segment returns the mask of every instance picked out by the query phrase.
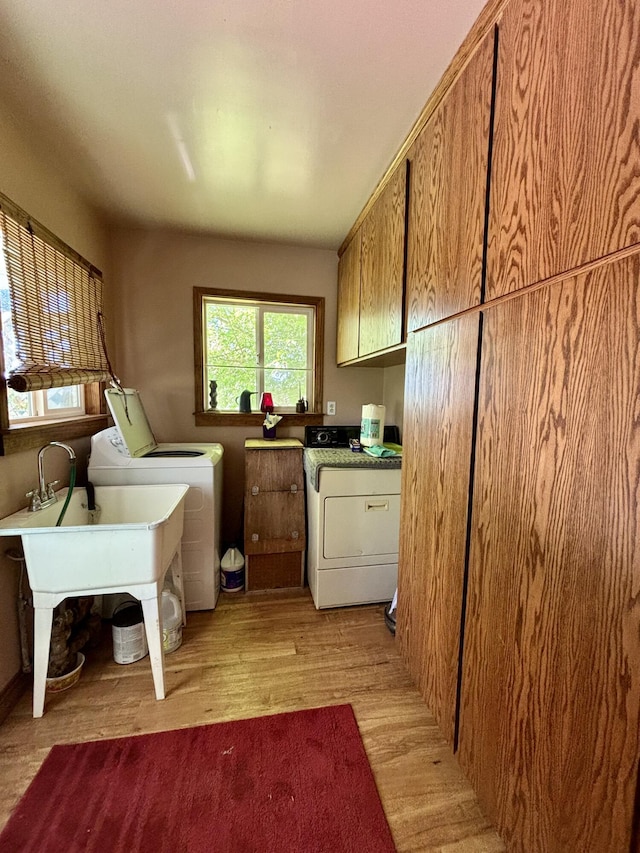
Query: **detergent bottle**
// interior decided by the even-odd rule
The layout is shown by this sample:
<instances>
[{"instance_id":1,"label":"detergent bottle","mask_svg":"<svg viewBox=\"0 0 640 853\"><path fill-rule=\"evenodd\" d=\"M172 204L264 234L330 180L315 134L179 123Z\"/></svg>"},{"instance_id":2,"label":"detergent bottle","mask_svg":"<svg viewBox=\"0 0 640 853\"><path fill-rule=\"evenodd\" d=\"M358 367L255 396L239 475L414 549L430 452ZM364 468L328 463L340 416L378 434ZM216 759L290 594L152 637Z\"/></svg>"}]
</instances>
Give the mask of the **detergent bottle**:
<instances>
[{"instance_id":1,"label":"detergent bottle","mask_svg":"<svg viewBox=\"0 0 640 853\"><path fill-rule=\"evenodd\" d=\"M240 592L244 590L244 559L242 555L233 544L226 552L221 561L221 589L226 592Z\"/></svg>"}]
</instances>

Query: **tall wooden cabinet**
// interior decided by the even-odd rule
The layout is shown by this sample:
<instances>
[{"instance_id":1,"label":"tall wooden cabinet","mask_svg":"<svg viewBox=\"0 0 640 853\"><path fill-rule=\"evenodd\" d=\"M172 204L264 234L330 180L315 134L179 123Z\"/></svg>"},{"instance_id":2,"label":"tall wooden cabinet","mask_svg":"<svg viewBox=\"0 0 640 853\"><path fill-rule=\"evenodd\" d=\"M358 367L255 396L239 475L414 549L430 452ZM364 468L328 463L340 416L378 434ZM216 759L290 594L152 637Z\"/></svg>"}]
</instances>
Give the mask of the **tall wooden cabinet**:
<instances>
[{"instance_id":1,"label":"tall wooden cabinet","mask_svg":"<svg viewBox=\"0 0 640 853\"><path fill-rule=\"evenodd\" d=\"M510 851L626 853L630 848L640 742L640 427L638 419L640 376L640 254L487 309L484 316L469 577L461 692L460 759L490 817L495 820Z\"/></svg>"},{"instance_id":2,"label":"tall wooden cabinet","mask_svg":"<svg viewBox=\"0 0 640 853\"><path fill-rule=\"evenodd\" d=\"M246 590L304 586L304 558L306 545L304 479L301 441L294 439L278 439L272 440L246 439L245 444L245 482L244 527Z\"/></svg>"},{"instance_id":3,"label":"tall wooden cabinet","mask_svg":"<svg viewBox=\"0 0 640 853\"><path fill-rule=\"evenodd\" d=\"M402 628L397 638L408 667L447 739L453 744L456 725L457 686L460 645L460 616L463 604L465 555L477 355L480 317L476 314L411 335L407 345L406 396L413 402L405 411L403 453L403 478L401 498L400 572L398 586L398 621Z\"/></svg>"},{"instance_id":4,"label":"tall wooden cabinet","mask_svg":"<svg viewBox=\"0 0 640 853\"><path fill-rule=\"evenodd\" d=\"M488 217L486 267L477 251L484 234L477 226L479 202L465 201L470 183L462 178L450 197L441 187L456 158L455 116L446 114L447 103L475 103L471 151L480 150L487 37L413 145L408 252L407 305L409 329L422 328L407 340L403 473L404 484L399 575L398 642L410 670L448 738L457 744L460 761L511 852L523 853L626 853L640 849L638 775L640 756L640 428L638 422L640 351L640 14L639 2L510 0L499 22L492 154L487 160ZM486 292L460 286L477 280L484 276Z\"/></svg>"},{"instance_id":5,"label":"tall wooden cabinet","mask_svg":"<svg viewBox=\"0 0 640 853\"><path fill-rule=\"evenodd\" d=\"M406 286L407 353L397 639L409 669L511 853L640 853L640 112L640 0L498 0L466 46L448 91L438 91L422 129L403 150L410 162ZM360 260L359 357L367 350L362 325L366 310L365 268L382 248L371 239L374 217L357 231Z\"/></svg>"}]
</instances>

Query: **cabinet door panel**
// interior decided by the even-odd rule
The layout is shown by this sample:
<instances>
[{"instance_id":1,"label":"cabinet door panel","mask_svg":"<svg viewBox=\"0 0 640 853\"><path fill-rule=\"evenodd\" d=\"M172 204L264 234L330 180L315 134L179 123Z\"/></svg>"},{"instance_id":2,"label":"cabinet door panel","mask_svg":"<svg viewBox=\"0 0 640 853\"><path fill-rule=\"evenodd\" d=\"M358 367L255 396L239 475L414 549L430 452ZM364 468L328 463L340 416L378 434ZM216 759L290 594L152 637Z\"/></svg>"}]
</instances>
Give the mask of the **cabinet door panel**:
<instances>
[{"instance_id":1,"label":"cabinet door panel","mask_svg":"<svg viewBox=\"0 0 640 853\"><path fill-rule=\"evenodd\" d=\"M287 449L283 450L271 449L251 450L245 451L245 491L249 494L276 491L297 491L302 492L304 488L304 479L302 459L302 446L298 449Z\"/></svg>"},{"instance_id":2,"label":"cabinet door panel","mask_svg":"<svg viewBox=\"0 0 640 853\"><path fill-rule=\"evenodd\" d=\"M403 342L404 331L404 265L406 190L406 163L403 163L396 171L376 201L362 225L360 327L359 356L371 354Z\"/></svg>"},{"instance_id":3,"label":"cabinet door panel","mask_svg":"<svg viewBox=\"0 0 640 853\"><path fill-rule=\"evenodd\" d=\"M410 332L479 303L481 292L482 263L494 47L493 31L481 44L469 64L430 119L410 151L411 171L407 258L407 327Z\"/></svg>"},{"instance_id":4,"label":"cabinet door panel","mask_svg":"<svg viewBox=\"0 0 640 853\"><path fill-rule=\"evenodd\" d=\"M640 426L638 402L640 383L640 261L638 255L503 303L485 312L460 722L460 760L510 851L616 853L629 850L639 749L640 661Z\"/></svg>"},{"instance_id":5,"label":"cabinet door panel","mask_svg":"<svg viewBox=\"0 0 640 853\"><path fill-rule=\"evenodd\" d=\"M358 358L359 353L360 280L361 257L360 259L361 234L359 229L339 260L338 277L338 286L337 309L338 314L337 335L337 364Z\"/></svg>"},{"instance_id":6,"label":"cabinet door panel","mask_svg":"<svg viewBox=\"0 0 640 853\"><path fill-rule=\"evenodd\" d=\"M640 241L640 137L637 126L640 109L640 4L635 0L614 3L608 0L511 0L501 22L491 192L490 237L488 252L487 300L574 268Z\"/></svg>"},{"instance_id":7,"label":"cabinet door panel","mask_svg":"<svg viewBox=\"0 0 640 853\"><path fill-rule=\"evenodd\" d=\"M296 494L285 492L265 492L255 496L247 496L245 500L244 537L246 554L258 554L304 550L306 541L305 536L305 510L304 495L301 491Z\"/></svg>"},{"instance_id":8,"label":"cabinet door panel","mask_svg":"<svg viewBox=\"0 0 640 853\"><path fill-rule=\"evenodd\" d=\"M468 499L479 319L475 314L409 335L407 351L403 452L397 630L401 651L412 675L448 740L453 741L454 735Z\"/></svg>"}]
</instances>

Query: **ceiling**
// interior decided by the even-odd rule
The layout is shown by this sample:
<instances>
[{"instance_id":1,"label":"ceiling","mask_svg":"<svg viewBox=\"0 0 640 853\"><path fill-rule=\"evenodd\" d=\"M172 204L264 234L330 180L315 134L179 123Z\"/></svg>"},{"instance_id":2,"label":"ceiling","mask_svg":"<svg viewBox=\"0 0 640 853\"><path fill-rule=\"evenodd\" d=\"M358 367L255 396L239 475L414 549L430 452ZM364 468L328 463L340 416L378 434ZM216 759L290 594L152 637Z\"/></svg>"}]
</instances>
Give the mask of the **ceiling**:
<instances>
[{"instance_id":1,"label":"ceiling","mask_svg":"<svg viewBox=\"0 0 640 853\"><path fill-rule=\"evenodd\" d=\"M1 92L12 115L82 193L113 221L193 230L240 238L268 240L337 249L396 153L486 0L191 0L20 0L0 0Z\"/></svg>"}]
</instances>

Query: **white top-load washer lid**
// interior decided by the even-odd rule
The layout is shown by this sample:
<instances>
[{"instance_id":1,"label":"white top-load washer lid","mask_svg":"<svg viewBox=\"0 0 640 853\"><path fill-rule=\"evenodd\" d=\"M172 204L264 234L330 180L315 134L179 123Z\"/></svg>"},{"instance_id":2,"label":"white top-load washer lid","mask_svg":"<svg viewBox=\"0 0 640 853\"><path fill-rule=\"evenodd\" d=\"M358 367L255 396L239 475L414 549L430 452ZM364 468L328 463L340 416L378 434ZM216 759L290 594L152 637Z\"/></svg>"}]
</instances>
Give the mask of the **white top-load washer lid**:
<instances>
[{"instance_id":1,"label":"white top-load washer lid","mask_svg":"<svg viewBox=\"0 0 640 853\"><path fill-rule=\"evenodd\" d=\"M91 436L91 449L89 461L89 479L100 485L120 484L120 479L107 482L101 481L97 471L126 470L140 472L162 472L163 477L171 472L182 472L177 480L158 479L157 482L186 482L187 469L203 468L208 469L222 462L224 450L222 445L217 443L160 443L157 451L143 457L132 457L129 452L117 427L111 426Z\"/></svg>"},{"instance_id":2,"label":"white top-load washer lid","mask_svg":"<svg viewBox=\"0 0 640 853\"><path fill-rule=\"evenodd\" d=\"M106 389L104 393L110 411L120 435L131 457L135 458L153 456L171 457L186 456L201 456L201 452L195 449L178 448L168 449L159 447L153 434L137 390L125 388L121 391L114 389Z\"/></svg>"}]
</instances>

